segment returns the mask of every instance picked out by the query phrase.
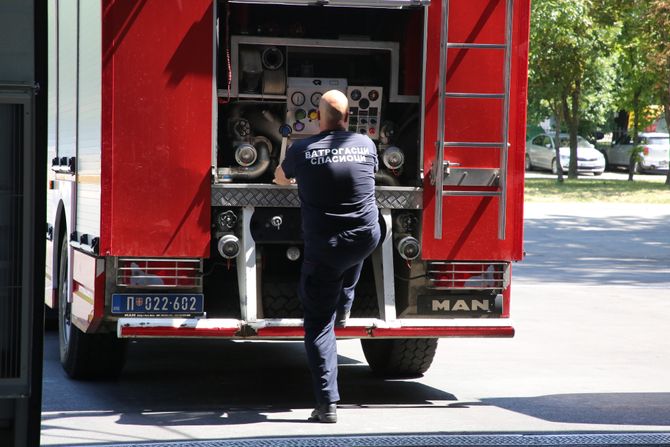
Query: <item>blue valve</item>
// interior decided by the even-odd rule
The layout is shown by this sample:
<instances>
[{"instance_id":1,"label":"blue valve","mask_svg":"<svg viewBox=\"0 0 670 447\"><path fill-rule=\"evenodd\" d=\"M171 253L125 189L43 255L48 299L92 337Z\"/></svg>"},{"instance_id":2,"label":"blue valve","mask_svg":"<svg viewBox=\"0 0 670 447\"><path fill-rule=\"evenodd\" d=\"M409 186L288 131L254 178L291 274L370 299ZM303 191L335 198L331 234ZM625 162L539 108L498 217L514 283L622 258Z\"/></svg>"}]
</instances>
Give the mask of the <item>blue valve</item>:
<instances>
[{"instance_id":1,"label":"blue valve","mask_svg":"<svg viewBox=\"0 0 670 447\"><path fill-rule=\"evenodd\" d=\"M283 124L279 129L279 131L284 138L288 137L292 133L292 129L290 125L286 124Z\"/></svg>"}]
</instances>

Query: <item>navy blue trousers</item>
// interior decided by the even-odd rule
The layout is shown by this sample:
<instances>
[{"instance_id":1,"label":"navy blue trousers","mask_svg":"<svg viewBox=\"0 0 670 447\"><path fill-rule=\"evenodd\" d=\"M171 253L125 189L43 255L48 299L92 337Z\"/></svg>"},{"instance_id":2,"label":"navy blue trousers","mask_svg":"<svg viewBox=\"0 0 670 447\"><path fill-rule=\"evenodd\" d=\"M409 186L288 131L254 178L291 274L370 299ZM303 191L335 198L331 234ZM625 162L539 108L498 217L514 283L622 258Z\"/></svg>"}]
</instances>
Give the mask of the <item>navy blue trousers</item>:
<instances>
[{"instance_id":1,"label":"navy blue trousers","mask_svg":"<svg viewBox=\"0 0 670 447\"><path fill-rule=\"evenodd\" d=\"M354 299L355 287L359 279L364 260L374 251L380 240L380 226L377 223L372 227L343 232L328 240L305 240L305 253L298 293L303 306L305 335L304 342L316 400L318 404L339 402L340 398L337 383L338 365L334 324L337 311L345 312L350 310Z\"/></svg>"}]
</instances>

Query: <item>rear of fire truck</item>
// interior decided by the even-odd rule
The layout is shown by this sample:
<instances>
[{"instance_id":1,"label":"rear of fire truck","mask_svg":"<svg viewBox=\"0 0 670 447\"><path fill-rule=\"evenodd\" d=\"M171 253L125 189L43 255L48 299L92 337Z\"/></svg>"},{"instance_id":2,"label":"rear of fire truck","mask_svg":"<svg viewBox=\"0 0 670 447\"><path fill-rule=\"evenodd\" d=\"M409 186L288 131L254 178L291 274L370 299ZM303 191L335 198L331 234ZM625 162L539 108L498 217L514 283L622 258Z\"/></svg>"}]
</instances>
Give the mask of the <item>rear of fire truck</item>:
<instances>
[{"instance_id":1,"label":"rear of fire truck","mask_svg":"<svg viewBox=\"0 0 670 447\"><path fill-rule=\"evenodd\" d=\"M211 337L238 339L301 339L303 331L297 287L303 251L298 187L273 185L273 172L293 141L318 133L317 103L324 92L336 88L349 97L351 131L369 136L376 144L381 167L376 176L376 195L383 238L374 254L366 261L348 325L335 331L340 338L359 338L372 371L388 376L416 375L429 369L440 337L511 337L510 306L511 263L522 258L523 179L529 0L351 0L266 2L254 0L149 0L145 2L50 0L49 147L50 159L45 302L58 311L61 361L71 378L117 374L123 366L124 342L128 338Z\"/></svg>"}]
</instances>

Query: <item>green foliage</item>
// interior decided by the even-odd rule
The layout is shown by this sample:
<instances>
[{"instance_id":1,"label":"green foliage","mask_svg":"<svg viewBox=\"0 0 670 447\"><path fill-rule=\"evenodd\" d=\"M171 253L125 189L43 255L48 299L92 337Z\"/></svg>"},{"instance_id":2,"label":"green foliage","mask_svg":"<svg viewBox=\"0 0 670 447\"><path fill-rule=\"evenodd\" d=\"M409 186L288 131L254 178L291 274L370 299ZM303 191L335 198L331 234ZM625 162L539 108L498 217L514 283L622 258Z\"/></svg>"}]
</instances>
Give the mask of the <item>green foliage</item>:
<instances>
[{"instance_id":1,"label":"green foliage","mask_svg":"<svg viewBox=\"0 0 670 447\"><path fill-rule=\"evenodd\" d=\"M541 122L547 117L553 117L562 130L567 130L572 134L571 159L576 160L575 136L577 132L588 137L597 129L605 129L611 126L618 111L633 112L634 120L632 124L634 136L654 118L643 112L653 105L663 105L666 122L670 122L670 0L532 0L531 49L529 64L529 99L528 118L531 123ZM571 161L569 177L576 178L576 162ZM670 186L670 171L665 182ZM628 129L611 129L618 133Z\"/></svg>"},{"instance_id":2,"label":"green foliage","mask_svg":"<svg viewBox=\"0 0 670 447\"><path fill-rule=\"evenodd\" d=\"M647 31L651 41L649 58L656 80L654 91L659 99L659 103L664 106L666 123L670 124L670 0L648 0L649 4L645 20L648 25ZM666 177L666 185L670 185L670 170Z\"/></svg>"},{"instance_id":3,"label":"green foliage","mask_svg":"<svg viewBox=\"0 0 670 447\"><path fill-rule=\"evenodd\" d=\"M588 133L596 128L606 128L611 117L619 110L631 111L640 119L639 128L646 126L643 111L651 105L665 105L666 117L670 116L670 0L534 0L532 5L531 46L529 77L529 122L539 122L548 116L556 117L565 124L564 131L571 119L576 120L572 125L582 133Z\"/></svg>"},{"instance_id":4,"label":"green foliage","mask_svg":"<svg viewBox=\"0 0 670 447\"><path fill-rule=\"evenodd\" d=\"M537 0L532 3L531 46L529 65L529 117L536 120L544 116L553 116L556 123L565 123L570 135L570 163L568 177L577 178L577 133L583 120L594 122L604 122L610 113L614 99L609 87L614 81L614 68L616 59L611 51L612 43L619 30L616 24L603 23L602 17L605 12L614 14L606 4L596 0Z\"/></svg>"},{"instance_id":5,"label":"green foliage","mask_svg":"<svg viewBox=\"0 0 670 447\"><path fill-rule=\"evenodd\" d=\"M670 104L670 0L647 0L648 5L645 12L645 21L649 43L650 52L648 56L649 62L656 77L655 91L661 101L658 101L666 107L666 117L667 115L667 109Z\"/></svg>"},{"instance_id":6,"label":"green foliage","mask_svg":"<svg viewBox=\"0 0 670 447\"><path fill-rule=\"evenodd\" d=\"M655 103L656 99L653 93L656 77L652 69L649 58L652 48L647 17L649 0L629 0L619 5L617 19L620 24L620 31L613 44L613 51L617 56L617 81L614 86L614 91L617 99L616 104L619 109L633 111L635 118L633 133L637 134L639 130L649 124L649 120L643 112L649 106Z\"/></svg>"},{"instance_id":7,"label":"green foliage","mask_svg":"<svg viewBox=\"0 0 670 447\"><path fill-rule=\"evenodd\" d=\"M615 59L610 49L617 30L616 26L601 23L602 15L596 2L589 0L535 0L532 5L531 46L529 76L529 118L536 122L548 116L555 116L560 113L566 100L578 119L585 119L595 123L604 122L611 112L614 98L608 86L613 85ZM560 117L567 120L572 117Z\"/></svg>"}]
</instances>

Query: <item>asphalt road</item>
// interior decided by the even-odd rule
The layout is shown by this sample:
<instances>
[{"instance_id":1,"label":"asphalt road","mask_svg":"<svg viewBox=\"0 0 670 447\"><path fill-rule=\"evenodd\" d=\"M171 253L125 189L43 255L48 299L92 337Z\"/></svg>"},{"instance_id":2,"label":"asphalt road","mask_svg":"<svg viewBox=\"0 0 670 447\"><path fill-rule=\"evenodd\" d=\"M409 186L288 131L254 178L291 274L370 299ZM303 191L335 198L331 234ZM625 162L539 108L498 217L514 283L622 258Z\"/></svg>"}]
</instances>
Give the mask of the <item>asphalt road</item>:
<instances>
[{"instance_id":1,"label":"asphalt road","mask_svg":"<svg viewBox=\"0 0 670 447\"><path fill-rule=\"evenodd\" d=\"M670 234L670 206L611 204L529 204L526 209L525 242L526 260L514 267L512 313L517 333L514 339L441 339L434 365L422 378L385 382L369 375L358 341L339 341L341 401L338 425L305 423L312 405L303 350L301 343L208 341L169 343L145 341L131 345L127 367L119 382L76 382L66 379L58 363L57 335L52 332L46 336L42 445L73 445L164 440L193 440L330 435L485 433L583 433L670 432Z\"/></svg>"}]
</instances>

